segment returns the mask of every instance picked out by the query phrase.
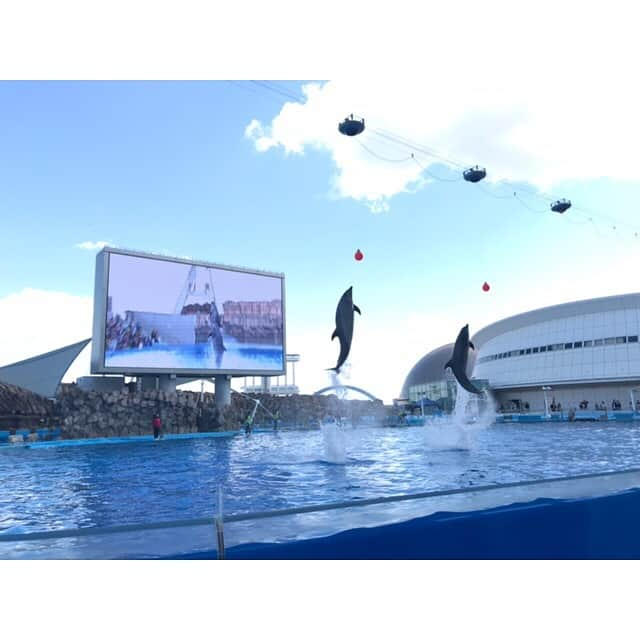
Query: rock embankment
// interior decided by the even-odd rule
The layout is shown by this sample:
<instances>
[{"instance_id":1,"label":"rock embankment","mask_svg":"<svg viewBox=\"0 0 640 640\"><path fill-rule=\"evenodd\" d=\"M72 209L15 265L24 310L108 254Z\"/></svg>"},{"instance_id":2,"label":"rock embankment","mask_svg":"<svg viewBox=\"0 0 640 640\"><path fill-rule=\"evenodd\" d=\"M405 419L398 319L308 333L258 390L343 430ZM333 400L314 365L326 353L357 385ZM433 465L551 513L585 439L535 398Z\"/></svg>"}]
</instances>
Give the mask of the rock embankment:
<instances>
[{"instance_id":1,"label":"rock embankment","mask_svg":"<svg viewBox=\"0 0 640 640\"><path fill-rule=\"evenodd\" d=\"M214 394L183 391L172 392L123 390L114 392L100 392L84 391L74 384L62 384L55 403L30 392L11 385L0 384L0 416L3 416L5 429L48 426L60 427L64 438L119 437L152 433L152 419L155 414L160 414L164 431L168 433L182 433L231 430L239 429L255 407L254 399L261 403L255 413L254 425L272 426L273 415L277 413L281 425L311 426L326 416L345 417L357 425L365 416L383 420L389 410L380 402L349 400L341 400L334 396L297 395L280 397L263 394L243 395L232 393L232 403L221 412L216 407Z\"/></svg>"},{"instance_id":2,"label":"rock embankment","mask_svg":"<svg viewBox=\"0 0 640 640\"><path fill-rule=\"evenodd\" d=\"M54 403L51 401L23 388L0 382L0 430L5 430L13 428L21 428L35 426L40 426L46 421L53 411Z\"/></svg>"}]
</instances>

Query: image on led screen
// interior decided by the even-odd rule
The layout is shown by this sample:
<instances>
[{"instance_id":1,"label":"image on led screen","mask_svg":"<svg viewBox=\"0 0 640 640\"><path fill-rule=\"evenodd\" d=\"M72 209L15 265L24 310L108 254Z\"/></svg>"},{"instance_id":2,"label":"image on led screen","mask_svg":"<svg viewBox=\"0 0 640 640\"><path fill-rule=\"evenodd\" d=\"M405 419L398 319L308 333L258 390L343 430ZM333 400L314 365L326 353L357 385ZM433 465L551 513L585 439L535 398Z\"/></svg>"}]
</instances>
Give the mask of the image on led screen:
<instances>
[{"instance_id":1,"label":"image on led screen","mask_svg":"<svg viewBox=\"0 0 640 640\"><path fill-rule=\"evenodd\" d=\"M283 369L283 319L281 278L270 276L112 253L109 260L109 269L104 362L105 368L119 369L135 368L243 371L278 371Z\"/></svg>"}]
</instances>

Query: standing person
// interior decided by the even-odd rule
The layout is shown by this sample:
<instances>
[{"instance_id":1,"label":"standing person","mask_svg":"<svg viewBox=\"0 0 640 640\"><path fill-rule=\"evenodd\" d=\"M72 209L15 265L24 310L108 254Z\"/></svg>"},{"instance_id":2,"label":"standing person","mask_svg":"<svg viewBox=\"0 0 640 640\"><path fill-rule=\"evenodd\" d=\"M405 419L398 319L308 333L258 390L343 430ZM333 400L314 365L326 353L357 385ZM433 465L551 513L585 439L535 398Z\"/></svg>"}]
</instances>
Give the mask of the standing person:
<instances>
[{"instance_id":1,"label":"standing person","mask_svg":"<svg viewBox=\"0 0 640 640\"><path fill-rule=\"evenodd\" d=\"M161 437L161 433L162 425L160 416L156 413L153 417L152 421L153 431L153 436L155 440Z\"/></svg>"},{"instance_id":2,"label":"standing person","mask_svg":"<svg viewBox=\"0 0 640 640\"><path fill-rule=\"evenodd\" d=\"M249 415L246 419L244 425L245 434L247 435L251 434L252 431L253 419L251 415Z\"/></svg>"},{"instance_id":3,"label":"standing person","mask_svg":"<svg viewBox=\"0 0 640 640\"><path fill-rule=\"evenodd\" d=\"M274 429L277 430L278 430L280 419L280 414L279 410L276 410L274 416Z\"/></svg>"}]
</instances>

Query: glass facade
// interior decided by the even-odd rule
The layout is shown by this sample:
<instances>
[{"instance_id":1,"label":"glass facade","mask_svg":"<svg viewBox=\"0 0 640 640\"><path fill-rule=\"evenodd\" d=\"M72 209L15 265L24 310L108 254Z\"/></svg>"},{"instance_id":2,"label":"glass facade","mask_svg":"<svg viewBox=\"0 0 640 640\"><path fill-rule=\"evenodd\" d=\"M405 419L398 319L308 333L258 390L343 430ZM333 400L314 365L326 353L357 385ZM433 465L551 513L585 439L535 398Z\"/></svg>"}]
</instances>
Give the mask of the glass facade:
<instances>
[{"instance_id":1,"label":"glass facade","mask_svg":"<svg viewBox=\"0 0 640 640\"><path fill-rule=\"evenodd\" d=\"M454 409L457 393L457 384L454 378L452 377L436 381L409 386L408 391L409 401L419 403L422 398L436 402L442 411L449 413ZM487 380L472 380L474 386L481 390L487 389L489 385Z\"/></svg>"}]
</instances>

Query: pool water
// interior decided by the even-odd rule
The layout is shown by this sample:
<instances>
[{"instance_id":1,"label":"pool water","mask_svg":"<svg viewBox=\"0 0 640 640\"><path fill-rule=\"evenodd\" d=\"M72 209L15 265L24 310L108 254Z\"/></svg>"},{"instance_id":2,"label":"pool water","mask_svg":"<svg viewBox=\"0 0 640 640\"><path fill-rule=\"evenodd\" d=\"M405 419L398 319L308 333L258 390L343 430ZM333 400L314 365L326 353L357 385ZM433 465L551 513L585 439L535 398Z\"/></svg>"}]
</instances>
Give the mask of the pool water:
<instances>
[{"instance_id":1,"label":"pool water","mask_svg":"<svg viewBox=\"0 0 640 640\"><path fill-rule=\"evenodd\" d=\"M219 438L33 449L8 447L0 451L0 533L9 534L53 529L147 523L215 516L217 487L223 488L225 515L435 490L602 472L640 467L640 425L618 422L611 424L558 424L496 425L468 433L463 442L451 437L446 428L422 427L359 427L345 429L346 464L327 461L323 437L320 430L294 430Z\"/></svg>"}]
</instances>

